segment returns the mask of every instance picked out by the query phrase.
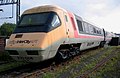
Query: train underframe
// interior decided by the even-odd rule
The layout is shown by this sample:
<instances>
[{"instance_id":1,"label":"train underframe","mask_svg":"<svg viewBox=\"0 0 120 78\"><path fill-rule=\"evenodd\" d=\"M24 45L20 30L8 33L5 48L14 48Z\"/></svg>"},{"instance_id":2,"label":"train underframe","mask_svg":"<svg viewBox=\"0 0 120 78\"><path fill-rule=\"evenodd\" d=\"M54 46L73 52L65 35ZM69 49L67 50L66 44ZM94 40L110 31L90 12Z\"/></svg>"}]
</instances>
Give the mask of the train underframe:
<instances>
[{"instance_id":1,"label":"train underframe","mask_svg":"<svg viewBox=\"0 0 120 78\"><path fill-rule=\"evenodd\" d=\"M56 58L59 60L63 60L68 59L76 55L80 54L80 45L82 44L79 43L77 44L68 44L62 45L60 46L56 55Z\"/></svg>"},{"instance_id":2,"label":"train underframe","mask_svg":"<svg viewBox=\"0 0 120 78\"><path fill-rule=\"evenodd\" d=\"M83 44L81 43L77 43L75 44L68 44L60 45L60 46L56 55L55 58L57 58L57 60L61 60L59 61L64 60L65 60L75 56L81 54L81 51L83 50L87 50L85 49L87 48L84 49L81 49L81 45L83 48ZM98 43L97 45L93 46L90 47L92 48L95 47L104 47L105 43L105 41L100 41L102 42L95 42ZM88 48L86 49L91 49L89 48ZM94 44L95 44L95 43L94 42Z\"/></svg>"}]
</instances>

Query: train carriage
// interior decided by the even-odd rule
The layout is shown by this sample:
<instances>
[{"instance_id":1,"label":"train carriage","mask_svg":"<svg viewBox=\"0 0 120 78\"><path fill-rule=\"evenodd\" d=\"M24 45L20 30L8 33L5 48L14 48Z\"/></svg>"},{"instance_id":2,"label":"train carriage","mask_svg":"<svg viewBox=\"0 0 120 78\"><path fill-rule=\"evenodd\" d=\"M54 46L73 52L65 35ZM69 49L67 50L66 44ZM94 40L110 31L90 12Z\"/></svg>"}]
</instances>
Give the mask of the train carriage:
<instances>
[{"instance_id":1,"label":"train carriage","mask_svg":"<svg viewBox=\"0 0 120 78\"><path fill-rule=\"evenodd\" d=\"M46 6L42 6L33 8L27 10L23 13L19 22L17 26L12 35L11 35L7 45L6 46L6 51L8 51L9 55L18 61L37 62L43 61L49 59L56 57L60 59L66 59L79 53L80 53L80 50L83 50L91 48L98 46L104 46L105 41L103 29L97 27L83 20L82 19L82 18L68 11L57 6L49 5L44 5Z\"/></svg>"}]
</instances>

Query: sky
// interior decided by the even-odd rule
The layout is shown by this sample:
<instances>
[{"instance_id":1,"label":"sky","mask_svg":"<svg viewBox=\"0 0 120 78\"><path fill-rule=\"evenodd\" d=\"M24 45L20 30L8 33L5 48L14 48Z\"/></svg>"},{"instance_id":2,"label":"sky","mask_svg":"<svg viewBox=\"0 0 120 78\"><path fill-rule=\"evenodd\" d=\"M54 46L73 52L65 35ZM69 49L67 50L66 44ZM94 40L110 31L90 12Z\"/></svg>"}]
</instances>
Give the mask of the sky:
<instances>
[{"instance_id":1,"label":"sky","mask_svg":"<svg viewBox=\"0 0 120 78\"><path fill-rule=\"evenodd\" d=\"M108 31L110 32L119 33L120 33L120 28L119 30L120 26L120 0L21 0L21 14L22 14L24 10L34 7L39 6L46 4L48 4L57 5L61 7L78 15L83 18L83 20L87 21L92 24L96 25L98 27L103 28ZM6 5L8 6L0 6L0 10L2 7L5 11L4 12L0 12L0 17L7 15L5 16L11 16L12 14L11 8L12 9L11 7L10 9L11 5ZM15 12L14 13L14 18L12 19L0 19L0 25L5 22L14 22L15 24ZM15 10L15 9L14 7L14 12Z\"/></svg>"}]
</instances>

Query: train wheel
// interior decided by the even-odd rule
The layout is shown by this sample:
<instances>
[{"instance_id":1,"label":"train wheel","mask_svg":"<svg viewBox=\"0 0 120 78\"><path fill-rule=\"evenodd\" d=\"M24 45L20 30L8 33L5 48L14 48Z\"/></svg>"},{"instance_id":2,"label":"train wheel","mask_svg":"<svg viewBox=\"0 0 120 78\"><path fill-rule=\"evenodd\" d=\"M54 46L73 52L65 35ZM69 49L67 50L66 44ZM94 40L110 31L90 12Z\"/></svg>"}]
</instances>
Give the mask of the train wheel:
<instances>
[{"instance_id":1,"label":"train wheel","mask_svg":"<svg viewBox=\"0 0 120 78\"><path fill-rule=\"evenodd\" d=\"M69 57L74 56L76 55L76 51L75 48L71 48L70 50Z\"/></svg>"},{"instance_id":2,"label":"train wheel","mask_svg":"<svg viewBox=\"0 0 120 78\"><path fill-rule=\"evenodd\" d=\"M80 51L78 47L73 47L74 48L70 49L70 52L71 56L75 56L75 55L79 54Z\"/></svg>"},{"instance_id":3,"label":"train wheel","mask_svg":"<svg viewBox=\"0 0 120 78\"><path fill-rule=\"evenodd\" d=\"M99 45L101 48L104 47L105 42L104 41L100 42L100 45Z\"/></svg>"},{"instance_id":4,"label":"train wheel","mask_svg":"<svg viewBox=\"0 0 120 78\"><path fill-rule=\"evenodd\" d=\"M77 55L80 54L80 49L81 48L77 47L76 46L75 51Z\"/></svg>"},{"instance_id":5,"label":"train wheel","mask_svg":"<svg viewBox=\"0 0 120 78\"><path fill-rule=\"evenodd\" d=\"M61 49L63 50L59 50L56 57L60 60L64 60L68 58L70 50L69 52L69 49Z\"/></svg>"}]
</instances>

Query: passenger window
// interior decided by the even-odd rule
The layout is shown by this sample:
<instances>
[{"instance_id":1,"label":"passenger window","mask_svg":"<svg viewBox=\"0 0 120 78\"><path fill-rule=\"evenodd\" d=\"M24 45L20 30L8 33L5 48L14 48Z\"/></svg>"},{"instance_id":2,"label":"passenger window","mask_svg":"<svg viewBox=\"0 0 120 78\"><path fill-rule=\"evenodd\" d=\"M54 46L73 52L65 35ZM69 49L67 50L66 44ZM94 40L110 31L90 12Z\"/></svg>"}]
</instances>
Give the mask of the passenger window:
<instances>
[{"instance_id":1,"label":"passenger window","mask_svg":"<svg viewBox=\"0 0 120 78\"><path fill-rule=\"evenodd\" d=\"M86 33L90 33L89 28L89 24L87 23L85 23L85 29Z\"/></svg>"},{"instance_id":2,"label":"passenger window","mask_svg":"<svg viewBox=\"0 0 120 78\"><path fill-rule=\"evenodd\" d=\"M87 32L87 23L84 22L84 31Z\"/></svg>"},{"instance_id":3,"label":"passenger window","mask_svg":"<svg viewBox=\"0 0 120 78\"><path fill-rule=\"evenodd\" d=\"M101 30L100 29L99 34L101 34Z\"/></svg>"},{"instance_id":4,"label":"passenger window","mask_svg":"<svg viewBox=\"0 0 120 78\"><path fill-rule=\"evenodd\" d=\"M94 27L93 29L94 33L97 33L96 29Z\"/></svg>"},{"instance_id":5,"label":"passenger window","mask_svg":"<svg viewBox=\"0 0 120 78\"><path fill-rule=\"evenodd\" d=\"M91 24L89 25L90 33L93 34L93 28Z\"/></svg>"},{"instance_id":6,"label":"passenger window","mask_svg":"<svg viewBox=\"0 0 120 78\"><path fill-rule=\"evenodd\" d=\"M99 34L99 31L97 29L97 34Z\"/></svg>"},{"instance_id":7,"label":"passenger window","mask_svg":"<svg viewBox=\"0 0 120 78\"><path fill-rule=\"evenodd\" d=\"M83 31L82 22L78 20L77 21L79 31Z\"/></svg>"},{"instance_id":8,"label":"passenger window","mask_svg":"<svg viewBox=\"0 0 120 78\"><path fill-rule=\"evenodd\" d=\"M52 27L56 27L60 25L60 21L57 15L56 14L53 18L51 25L52 23Z\"/></svg>"},{"instance_id":9,"label":"passenger window","mask_svg":"<svg viewBox=\"0 0 120 78\"><path fill-rule=\"evenodd\" d=\"M83 22L83 30L85 33L85 22Z\"/></svg>"}]
</instances>

